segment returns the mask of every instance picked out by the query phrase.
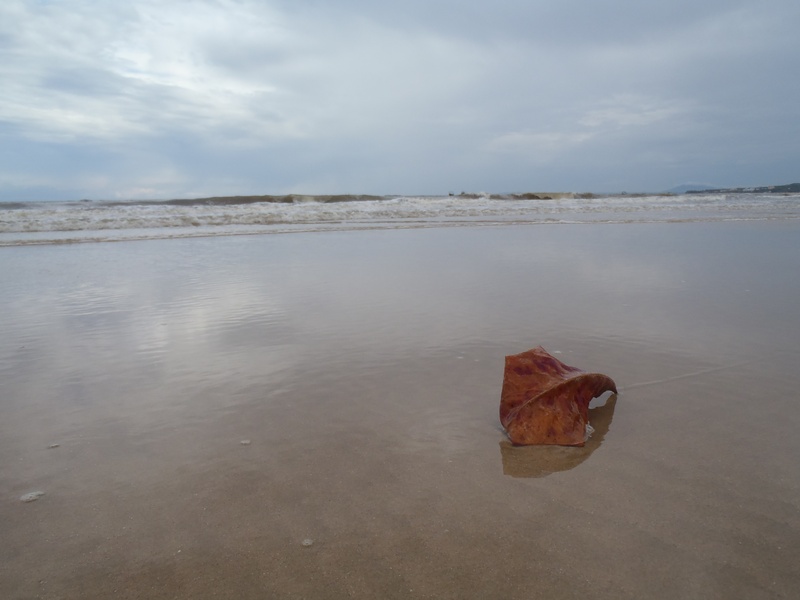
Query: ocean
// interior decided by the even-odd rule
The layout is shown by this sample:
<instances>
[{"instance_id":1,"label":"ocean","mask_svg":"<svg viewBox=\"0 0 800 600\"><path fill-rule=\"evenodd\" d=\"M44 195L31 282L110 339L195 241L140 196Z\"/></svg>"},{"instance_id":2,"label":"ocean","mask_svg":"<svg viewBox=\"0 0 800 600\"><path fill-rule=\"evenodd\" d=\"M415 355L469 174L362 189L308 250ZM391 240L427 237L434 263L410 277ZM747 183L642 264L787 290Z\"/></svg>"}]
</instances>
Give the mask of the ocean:
<instances>
[{"instance_id":1,"label":"ocean","mask_svg":"<svg viewBox=\"0 0 800 600\"><path fill-rule=\"evenodd\" d=\"M365 196L359 195L313 196L300 195L228 197L155 201L151 200L47 202L0 202L0 246L220 236L337 230L385 229L533 224L700 222L786 220L800 219L800 194L711 194L665 195L514 194L462 194L455 196Z\"/></svg>"}]
</instances>

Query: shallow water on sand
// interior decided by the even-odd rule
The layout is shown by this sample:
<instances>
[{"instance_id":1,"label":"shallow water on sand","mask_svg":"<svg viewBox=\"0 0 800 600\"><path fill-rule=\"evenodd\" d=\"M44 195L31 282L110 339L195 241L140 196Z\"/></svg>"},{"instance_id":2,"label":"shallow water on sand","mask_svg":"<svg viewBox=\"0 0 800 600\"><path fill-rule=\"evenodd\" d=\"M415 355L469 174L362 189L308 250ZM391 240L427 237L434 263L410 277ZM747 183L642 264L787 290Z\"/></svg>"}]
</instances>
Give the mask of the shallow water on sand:
<instances>
[{"instance_id":1,"label":"shallow water on sand","mask_svg":"<svg viewBox=\"0 0 800 600\"><path fill-rule=\"evenodd\" d=\"M799 399L798 224L779 222L528 226L323 233L0 249L0 382L0 598L250 597L639 598L790 597L800 584L795 548L800 545ZM592 404L596 433L585 449L514 448L505 441L497 415L504 357L541 344L566 363L614 377L621 394ZM38 490L45 494L28 503L19 499Z\"/></svg>"}]
</instances>

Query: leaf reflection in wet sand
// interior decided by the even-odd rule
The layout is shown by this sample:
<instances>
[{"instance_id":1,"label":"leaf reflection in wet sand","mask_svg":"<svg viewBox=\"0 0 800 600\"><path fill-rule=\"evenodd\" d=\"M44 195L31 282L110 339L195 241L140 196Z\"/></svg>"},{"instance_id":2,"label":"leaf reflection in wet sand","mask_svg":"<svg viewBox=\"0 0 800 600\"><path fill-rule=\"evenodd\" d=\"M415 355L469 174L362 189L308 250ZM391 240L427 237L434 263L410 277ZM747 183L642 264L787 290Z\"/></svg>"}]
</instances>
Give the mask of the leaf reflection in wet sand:
<instances>
[{"instance_id":1,"label":"leaf reflection in wet sand","mask_svg":"<svg viewBox=\"0 0 800 600\"><path fill-rule=\"evenodd\" d=\"M516 446L506 439L499 443L504 474L516 478L535 478L544 477L554 473L573 469L585 461L602 443L611 425L618 395L612 393L603 405L589 409L589 422L595 430L584 446L535 445L527 446Z\"/></svg>"}]
</instances>

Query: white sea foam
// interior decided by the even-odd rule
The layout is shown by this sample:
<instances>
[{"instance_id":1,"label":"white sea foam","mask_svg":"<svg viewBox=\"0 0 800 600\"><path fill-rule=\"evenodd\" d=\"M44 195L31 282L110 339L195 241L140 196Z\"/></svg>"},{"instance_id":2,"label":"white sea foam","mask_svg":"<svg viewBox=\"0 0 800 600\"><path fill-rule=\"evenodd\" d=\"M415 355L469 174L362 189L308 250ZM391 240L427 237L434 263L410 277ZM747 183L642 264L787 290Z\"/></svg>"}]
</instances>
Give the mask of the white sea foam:
<instances>
[{"instance_id":1,"label":"white sea foam","mask_svg":"<svg viewBox=\"0 0 800 600\"><path fill-rule=\"evenodd\" d=\"M553 198L479 194L452 196L316 196L252 197L165 201L0 203L0 245L37 244L287 232L338 229L428 227L525 223L647 222L800 219L800 195L756 194L700 194L669 196L602 196L584 197L568 194Z\"/></svg>"}]
</instances>

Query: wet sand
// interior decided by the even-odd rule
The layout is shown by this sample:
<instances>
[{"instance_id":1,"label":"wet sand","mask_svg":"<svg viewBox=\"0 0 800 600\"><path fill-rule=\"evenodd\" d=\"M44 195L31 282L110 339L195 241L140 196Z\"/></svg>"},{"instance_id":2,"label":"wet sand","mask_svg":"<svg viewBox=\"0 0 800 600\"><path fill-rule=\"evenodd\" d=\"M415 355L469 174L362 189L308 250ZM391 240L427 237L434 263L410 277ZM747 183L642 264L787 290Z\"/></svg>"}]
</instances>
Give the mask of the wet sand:
<instances>
[{"instance_id":1,"label":"wet sand","mask_svg":"<svg viewBox=\"0 0 800 600\"><path fill-rule=\"evenodd\" d=\"M604 225L547 225L302 234L7 248L0 249L0 598L794 598L800 588L800 403L799 224L790 222ZM586 448L516 448L507 443L497 418L504 357L541 344L568 364L613 376L621 393L592 403L596 432ZM20 497L38 490L45 494L30 503Z\"/></svg>"}]
</instances>

